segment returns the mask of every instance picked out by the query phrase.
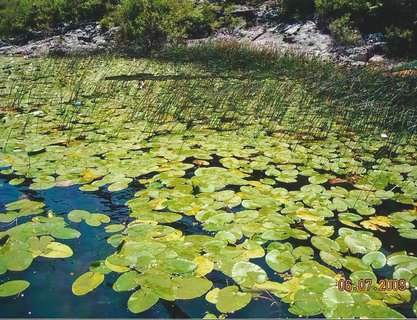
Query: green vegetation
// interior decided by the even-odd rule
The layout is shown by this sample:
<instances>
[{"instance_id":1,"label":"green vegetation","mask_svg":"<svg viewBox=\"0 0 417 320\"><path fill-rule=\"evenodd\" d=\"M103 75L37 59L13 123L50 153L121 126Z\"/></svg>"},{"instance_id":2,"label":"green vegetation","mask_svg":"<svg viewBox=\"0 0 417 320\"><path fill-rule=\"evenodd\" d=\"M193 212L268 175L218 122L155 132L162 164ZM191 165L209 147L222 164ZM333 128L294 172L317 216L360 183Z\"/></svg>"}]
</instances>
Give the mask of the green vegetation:
<instances>
[{"instance_id":1,"label":"green vegetation","mask_svg":"<svg viewBox=\"0 0 417 320\"><path fill-rule=\"evenodd\" d=\"M316 16L321 26L330 31L336 41L348 45L353 45L361 39L361 33L383 32L387 43L386 49L389 54L414 56L417 51L417 26L416 22L417 2L413 0L295 0L241 1L223 0L213 3L206 0L197 2L185 0L176 1L172 0L73 0L69 1L55 0L38 0L34 1L22 0L0 0L0 36L8 37L38 30L47 30L64 21L75 26L84 21L101 21L102 26L107 27L114 25L121 26L119 39L134 45L137 50L161 49L165 42L178 42L187 38L201 38L209 35L219 28L243 24L242 19L230 13L236 4L259 5L265 2L271 7L277 8L282 19L301 19Z\"/></svg>"},{"instance_id":2,"label":"green vegetation","mask_svg":"<svg viewBox=\"0 0 417 320\"><path fill-rule=\"evenodd\" d=\"M289 305L289 316L399 318L416 312L414 291L417 285L415 246L391 248L393 238L403 245L417 238L417 166L416 97L415 78L390 75L381 72L339 68L319 61L262 50L254 50L232 43L215 46L175 47L149 59L127 59L112 57L26 59L1 57L0 117L0 172L10 185L28 187L32 192L72 186L89 193L129 191L128 214L123 217L86 211L81 204L58 217L42 203L28 198L7 203L0 217L0 297L14 296L26 289L25 296L32 294L30 285L17 272L31 268L34 259L50 258L78 259L73 251L81 234L78 230L100 230L108 234L91 241L106 241L112 247L103 255L92 251L91 264L75 276L62 294L87 295L113 278L112 290L129 294L123 302L132 313L143 313L165 301L204 299L197 317L205 316L207 304L218 317L250 308L256 299L268 299L274 309L278 302ZM357 288L361 279L373 279L369 290L341 290L335 285L339 279L349 279ZM378 290L379 279L405 279L408 284L400 289Z\"/></svg>"}]
</instances>

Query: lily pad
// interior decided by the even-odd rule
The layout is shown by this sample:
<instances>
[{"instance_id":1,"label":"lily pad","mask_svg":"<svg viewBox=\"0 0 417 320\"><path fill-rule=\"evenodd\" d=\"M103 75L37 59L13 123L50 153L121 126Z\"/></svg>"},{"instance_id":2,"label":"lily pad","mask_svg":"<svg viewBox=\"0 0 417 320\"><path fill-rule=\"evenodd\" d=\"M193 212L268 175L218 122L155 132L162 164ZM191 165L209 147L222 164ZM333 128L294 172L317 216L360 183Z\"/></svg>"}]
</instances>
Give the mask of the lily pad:
<instances>
[{"instance_id":1,"label":"lily pad","mask_svg":"<svg viewBox=\"0 0 417 320\"><path fill-rule=\"evenodd\" d=\"M30 284L28 281L22 280L13 280L4 283L0 285L0 297L5 297L12 296L18 294L28 288Z\"/></svg>"},{"instance_id":2,"label":"lily pad","mask_svg":"<svg viewBox=\"0 0 417 320\"><path fill-rule=\"evenodd\" d=\"M227 313L234 312L241 309L247 305L248 305L251 300L251 293L246 293L240 292L237 286L228 286L218 291L216 299L216 307L220 312Z\"/></svg>"},{"instance_id":3,"label":"lily pad","mask_svg":"<svg viewBox=\"0 0 417 320\"><path fill-rule=\"evenodd\" d=\"M142 288L131 295L128 301L128 307L131 312L136 313L140 313L149 309L153 306L158 302L159 298L152 290L144 288Z\"/></svg>"},{"instance_id":4,"label":"lily pad","mask_svg":"<svg viewBox=\"0 0 417 320\"><path fill-rule=\"evenodd\" d=\"M104 275L100 273L95 273L90 271L85 273L79 277L75 280L72 286L72 291L75 295L79 296L84 295L92 291L96 288L102 283L104 279Z\"/></svg>"},{"instance_id":5,"label":"lily pad","mask_svg":"<svg viewBox=\"0 0 417 320\"><path fill-rule=\"evenodd\" d=\"M376 251L375 252L371 252L362 257L362 261L367 265L371 265L374 269L379 269L385 266L387 261L386 257L385 256L382 252Z\"/></svg>"},{"instance_id":6,"label":"lily pad","mask_svg":"<svg viewBox=\"0 0 417 320\"><path fill-rule=\"evenodd\" d=\"M250 288L256 283L264 283L267 279L267 275L265 271L257 265L250 262L240 261L235 264L232 269L232 278L241 286Z\"/></svg>"},{"instance_id":7,"label":"lily pad","mask_svg":"<svg viewBox=\"0 0 417 320\"><path fill-rule=\"evenodd\" d=\"M295 259L293 255L289 252L283 252L276 250L272 250L266 255L265 260L269 267L278 272L284 272L293 267L295 263Z\"/></svg>"}]
</instances>

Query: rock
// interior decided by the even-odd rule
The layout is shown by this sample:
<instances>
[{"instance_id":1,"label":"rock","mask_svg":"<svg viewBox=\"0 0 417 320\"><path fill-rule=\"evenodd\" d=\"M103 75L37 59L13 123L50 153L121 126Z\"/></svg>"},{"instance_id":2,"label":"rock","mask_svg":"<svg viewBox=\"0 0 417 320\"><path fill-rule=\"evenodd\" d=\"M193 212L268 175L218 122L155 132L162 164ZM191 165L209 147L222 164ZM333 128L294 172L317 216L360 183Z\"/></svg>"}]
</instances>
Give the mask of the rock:
<instances>
[{"instance_id":1,"label":"rock","mask_svg":"<svg viewBox=\"0 0 417 320\"><path fill-rule=\"evenodd\" d=\"M375 49L374 46L370 45L364 45L366 46L361 46L348 50L349 54L350 52L349 58L350 60L355 61L365 62L369 60L374 54Z\"/></svg>"},{"instance_id":2,"label":"rock","mask_svg":"<svg viewBox=\"0 0 417 320\"><path fill-rule=\"evenodd\" d=\"M380 43L385 42L385 37L383 33L379 32L377 33L372 33L365 36L366 41L370 44L375 43Z\"/></svg>"},{"instance_id":3,"label":"rock","mask_svg":"<svg viewBox=\"0 0 417 320\"><path fill-rule=\"evenodd\" d=\"M256 23L257 13L257 9L252 7L241 5L237 5L232 9L231 14L235 16L243 18L246 22L246 24L253 25Z\"/></svg>"},{"instance_id":4,"label":"rock","mask_svg":"<svg viewBox=\"0 0 417 320\"><path fill-rule=\"evenodd\" d=\"M354 66L359 67L363 67L367 64L363 61L354 61L356 62L352 62L351 65Z\"/></svg>"},{"instance_id":5,"label":"rock","mask_svg":"<svg viewBox=\"0 0 417 320\"><path fill-rule=\"evenodd\" d=\"M366 52L362 53L357 53L349 55L349 59L356 62L366 62L368 60L368 56Z\"/></svg>"},{"instance_id":6,"label":"rock","mask_svg":"<svg viewBox=\"0 0 417 320\"><path fill-rule=\"evenodd\" d=\"M286 34L292 36L296 34L300 30L301 26L300 24L295 24L297 25L290 25L285 31Z\"/></svg>"},{"instance_id":7,"label":"rock","mask_svg":"<svg viewBox=\"0 0 417 320\"><path fill-rule=\"evenodd\" d=\"M63 55L91 53L103 51L107 48L114 48L114 38L119 29L120 28L111 28L106 31L101 29L99 24L82 24L78 29L72 30L67 30L68 26L62 25L52 31L52 35L45 36L41 39L36 39L36 37L40 37L40 33L33 39L22 44L14 42L10 45L0 47L0 54L5 54L29 56L42 56L50 54L63 56Z\"/></svg>"},{"instance_id":8,"label":"rock","mask_svg":"<svg viewBox=\"0 0 417 320\"><path fill-rule=\"evenodd\" d=\"M369 59L368 62L369 64L378 65L382 65L387 63L387 60L381 55L375 55Z\"/></svg>"}]
</instances>

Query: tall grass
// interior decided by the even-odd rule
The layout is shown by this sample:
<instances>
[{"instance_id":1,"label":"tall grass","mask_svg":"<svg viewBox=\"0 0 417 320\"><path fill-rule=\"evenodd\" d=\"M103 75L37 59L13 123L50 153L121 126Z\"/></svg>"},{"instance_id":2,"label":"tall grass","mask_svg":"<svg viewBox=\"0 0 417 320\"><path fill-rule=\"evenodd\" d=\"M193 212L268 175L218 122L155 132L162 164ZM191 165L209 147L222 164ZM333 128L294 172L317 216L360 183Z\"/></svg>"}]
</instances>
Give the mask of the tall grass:
<instances>
[{"instance_id":1,"label":"tall grass","mask_svg":"<svg viewBox=\"0 0 417 320\"><path fill-rule=\"evenodd\" d=\"M98 139L116 138L124 126L136 125L139 136L182 130L189 132L203 128L240 132L250 130L254 135L263 134L273 135L277 132L298 136L302 139L317 139L326 137L331 132L355 134L364 137L386 134L389 149L416 138L417 128L417 95L416 76L401 77L379 70L344 68L312 58L266 49L252 48L234 42L227 42L193 47L170 47L163 53L142 59L109 57L109 56L35 59L28 66L15 61L13 64L13 78L3 72L0 76L7 84L0 92L0 106L11 106L19 112L28 112L40 107L53 116L49 121L67 137L66 142L93 131ZM87 117L94 119L94 123L83 123ZM79 101L83 107L77 108L73 105Z\"/></svg>"}]
</instances>

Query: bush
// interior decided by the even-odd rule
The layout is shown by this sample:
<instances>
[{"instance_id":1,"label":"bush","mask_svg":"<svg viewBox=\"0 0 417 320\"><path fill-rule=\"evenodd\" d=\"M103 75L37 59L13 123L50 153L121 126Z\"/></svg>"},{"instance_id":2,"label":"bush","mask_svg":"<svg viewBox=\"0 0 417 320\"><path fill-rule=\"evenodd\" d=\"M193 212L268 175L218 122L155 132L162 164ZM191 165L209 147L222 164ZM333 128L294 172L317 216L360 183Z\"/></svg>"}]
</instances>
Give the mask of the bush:
<instances>
[{"instance_id":1,"label":"bush","mask_svg":"<svg viewBox=\"0 0 417 320\"><path fill-rule=\"evenodd\" d=\"M289 18L301 19L305 17L314 13L314 6L315 8L314 0L278 0L278 4L280 15L284 18L288 19Z\"/></svg>"},{"instance_id":2,"label":"bush","mask_svg":"<svg viewBox=\"0 0 417 320\"><path fill-rule=\"evenodd\" d=\"M32 7L31 2L28 0L25 1L21 0L0 0L0 36L7 37L11 36L15 36L23 32L27 31L29 19Z\"/></svg>"},{"instance_id":3,"label":"bush","mask_svg":"<svg viewBox=\"0 0 417 320\"><path fill-rule=\"evenodd\" d=\"M409 29L403 29L396 27L392 26L386 29L386 37L387 41L386 48L387 52L391 55L396 56L412 55L412 54L417 52L417 33L413 32L413 30Z\"/></svg>"},{"instance_id":4,"label":"bush","mask_svg":"<svg viewBox=\"0 0 417 320\"><path fill-rule=\"evenodd\" d=\"M35 30L47 30L52 28L61 22L66 22L75 26L84 21L96 21L102 19L117 2L117 0L0 0L0 36L7 37L14 36L24 33L29 33Z\"/></svg>"},{"instance_id":5,"label":"bush","mask_svg":"<svg viewBox=\"0 0 417 320\"><path fill-rule=\"evenodd\" d=\"M211 31L211 23L215 17L213 7L208 4L198 5L187 0L122 0L121 4L116 14L115 22L121 26L121 33L122 39L134 42L139 49L146 50L157 49L167 42L175 42L200 33L207 34Z\"/></svg>"},{"instance_id":6,"label":"bush","mask_svg":"<svg viewBox=\"0 0 417 320\"><path fill-rule=\"evenodd\" d=\"M329 29L333 38L337 43L345 45L352 46L358 44L361 39L360 32L355 28L353 23L350 18L349 13L331 22L329 26Z\"/></svg>"}]
</instances>

